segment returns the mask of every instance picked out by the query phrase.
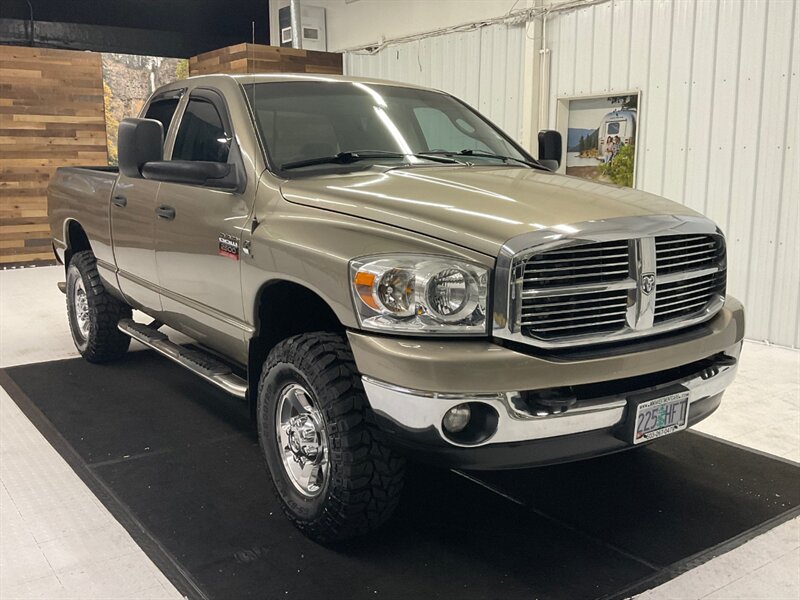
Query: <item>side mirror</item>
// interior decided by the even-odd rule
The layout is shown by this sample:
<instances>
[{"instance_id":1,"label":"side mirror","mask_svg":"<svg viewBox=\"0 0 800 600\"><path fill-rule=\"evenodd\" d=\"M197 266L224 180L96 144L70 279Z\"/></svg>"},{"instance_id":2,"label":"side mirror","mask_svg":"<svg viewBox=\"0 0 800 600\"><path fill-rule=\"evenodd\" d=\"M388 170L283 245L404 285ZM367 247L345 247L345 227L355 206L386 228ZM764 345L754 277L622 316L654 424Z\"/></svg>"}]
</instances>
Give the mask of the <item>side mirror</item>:
<instances>
[{"instance_id":1,"label":"side mirror","mask_svg":"<svg viewBox=\"0 0 800 600\"><path fill-rule=\"evenodd\" d=\"M562 158L562 137L560 133L554 130L543 130L538 133L539 157L539 162L554 171L560 166Z\"/></svg>"},{"instance_id":2,"label":"side mirror","mask_svg":"<svg viewBox=\"0 0 800 600\"><path fill-rule=\"evenodd\" d=\"M142 178L142 167L145 163L153 161L161 161L163 157L164 132L161 122L151 119L125 118L120 123L118 133L118 159L120 172L125 176L137 178Z\"/></svg>"},{"instance_id":3,"label":"side mirror","mask_svg":"<svg viewBox=\"0 0 800 600\"><path fill-rule=\"evenodd\" d=\"M165 182L205 186L231 190L239 189L239 180L236 169L231 164L211 161L160 160L145 163L140 170L145 179Z\"/></svg>"}]
</instances>

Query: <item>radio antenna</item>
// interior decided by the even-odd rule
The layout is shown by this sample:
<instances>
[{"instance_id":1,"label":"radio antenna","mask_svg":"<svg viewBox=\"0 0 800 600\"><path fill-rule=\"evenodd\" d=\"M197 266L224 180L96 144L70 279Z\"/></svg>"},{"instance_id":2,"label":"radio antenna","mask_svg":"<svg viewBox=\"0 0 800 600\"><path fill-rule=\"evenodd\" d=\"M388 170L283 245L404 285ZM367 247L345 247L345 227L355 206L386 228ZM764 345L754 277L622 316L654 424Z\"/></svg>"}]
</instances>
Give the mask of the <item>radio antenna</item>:
<instances>
[{"instance_id":1,"label":"radio antenna","mask_svg":"<svg viewBox=\"0 0 800 600\"><path fill-rule=\"evenodd\" d=\"M256 42L255 27L255 20L251 20L251 47L250 58L247 70L248 74L253 74L250 84L252 88L252 98L247 100L251 103L250 109L253 120L253 125L256 127L257 137L260 137L257 122L257 109L256 96L257 86L255 82L255 46ZM256 203L253 203L251 210L250 235L252 235L259 223L256 211ZM248 255L252 255L250 248L250 238L243 244L247 244L247 248L245 251ZM257 176L260 177L260 172Z\"/></svg>"}]
</instances>

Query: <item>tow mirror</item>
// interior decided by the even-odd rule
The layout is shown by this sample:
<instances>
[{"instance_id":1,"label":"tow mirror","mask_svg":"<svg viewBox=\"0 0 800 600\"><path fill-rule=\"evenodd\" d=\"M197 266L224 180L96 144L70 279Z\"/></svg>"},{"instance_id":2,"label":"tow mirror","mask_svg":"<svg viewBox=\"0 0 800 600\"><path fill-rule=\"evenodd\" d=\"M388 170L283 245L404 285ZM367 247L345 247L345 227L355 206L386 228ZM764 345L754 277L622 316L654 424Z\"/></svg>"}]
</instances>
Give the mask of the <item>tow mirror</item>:
<instances>
[{"instance_id":1,"label":"tow mirror","mask_svg":"<svg viewBox=\"0 0 800 600\"><path fill-rule=\"evenodd\" d=\"M146 163L141 168L142 176L146 179L165 182L212 187L229 190L237 190L240 186L240 180L236 170L232 164L209 161L196 161L174 160L166 161L160 160Z\"/></svg>"},{"instance_id":2,"label":"tow mirror","mask_svg":"<svg viewBox=\"0 0 800 600\"><path fill-rule=\"evenodd\" d=\"M539 162L554 171L558 169L561 163L562 157L562 136L558 131L552 130L543 130L538 133L539 157Z\"/></svg>"},{"instance_id":3,"label":"tow mirror","mask_svg":"<svg viewBox=\"0 0 800 600\"><path fill-rule=\"evenodd\" d=\"M118 133L118 159L120 172L125 176L137 178L142 178L142 167L146 162L161 161L163 157L164 132L161 122L153 119L125 118L120 123Z\"/></svg>"}]
</instances>

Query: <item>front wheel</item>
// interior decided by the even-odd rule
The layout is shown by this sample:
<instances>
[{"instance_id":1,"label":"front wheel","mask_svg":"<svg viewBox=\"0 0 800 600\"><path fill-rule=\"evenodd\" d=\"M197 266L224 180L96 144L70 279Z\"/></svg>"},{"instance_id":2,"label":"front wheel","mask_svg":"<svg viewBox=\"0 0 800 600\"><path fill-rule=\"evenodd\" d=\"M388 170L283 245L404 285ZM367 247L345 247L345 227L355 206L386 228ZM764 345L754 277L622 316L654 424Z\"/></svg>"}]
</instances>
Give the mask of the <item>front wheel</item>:
<instances>
[{"instance_id":1,"label":"front wheel","mask_svg":"<svg viewBox=\"0 0 800 600\"><path fill-rule=\"evenodd\" d=\"M265 363L258 391L258 425L261 444L277 495L288 518L307 536L322 543L340 541L370 532L385 522L396 508L402 488L405 460L380 441L380 434L368 419L368 403L348 345L339 334L319 332L295 336L280 343L271 351Z\"/></svg>"},{"instance_id":2,"label":"front wheel","mask_svg":"<svg viewBox=\"0 0 800 600\"><path fill-rule=\"evenodd\" d=\"M90 251L81 251L72 256L67 269L66 291L67 297L67 311L71 333L77 349L87 361L95 363L107 362L118 358L125 354L130 344L130 337L119 331L116 324L122 319L131 317L131 308L113 296L105 289L97 271L96 260Z\"/></svg>"}]
</instances>

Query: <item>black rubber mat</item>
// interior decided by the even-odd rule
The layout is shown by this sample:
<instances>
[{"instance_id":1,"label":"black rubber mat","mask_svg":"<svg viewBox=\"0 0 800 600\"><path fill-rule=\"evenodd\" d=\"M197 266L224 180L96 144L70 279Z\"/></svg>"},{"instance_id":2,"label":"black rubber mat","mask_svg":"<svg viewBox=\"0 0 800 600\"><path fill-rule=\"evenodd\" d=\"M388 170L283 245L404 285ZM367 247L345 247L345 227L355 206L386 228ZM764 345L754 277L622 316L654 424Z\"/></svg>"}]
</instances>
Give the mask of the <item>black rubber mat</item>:
<instances>
[{"instance_id":1,"label":"black rubber mat","mask_svg":"<svg viewBox=\"0 0 800 600\"><path fill-rule=\"evenodd\" d=\"M77 359L14 367L0 373L0 382L35 424L182 592L193 598L421 598L622 598L661 582L800 513L800 466L690 432L674 435L645 448L584 462L522 471L463 474L415 466L398 513L390 525L372 537L331 550L308 541L286 521L274 497L246 406L162 357L137 351L114 365L94 366Z\"/></svg>"}]
</instances>

